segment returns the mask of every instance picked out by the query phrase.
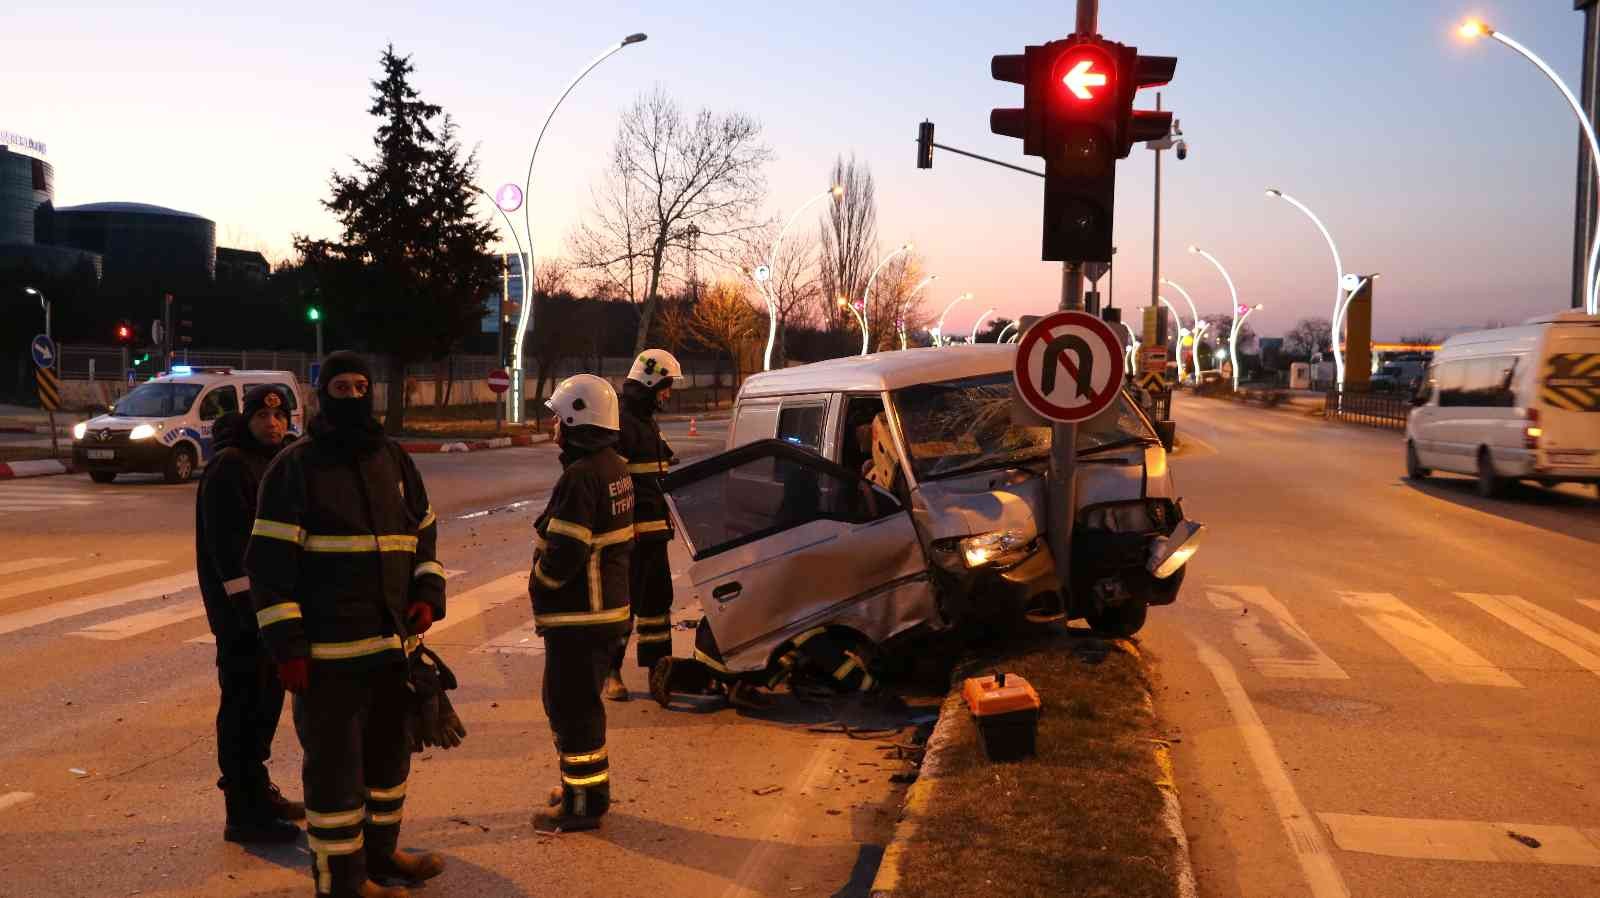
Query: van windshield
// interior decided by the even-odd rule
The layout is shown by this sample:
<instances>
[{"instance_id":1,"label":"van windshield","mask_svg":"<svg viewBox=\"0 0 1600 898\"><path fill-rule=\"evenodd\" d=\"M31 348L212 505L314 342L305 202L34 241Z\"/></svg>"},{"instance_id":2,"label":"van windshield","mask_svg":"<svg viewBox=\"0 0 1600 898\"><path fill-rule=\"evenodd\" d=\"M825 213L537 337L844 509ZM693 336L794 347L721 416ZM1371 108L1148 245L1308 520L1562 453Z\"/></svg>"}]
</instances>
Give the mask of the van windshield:
<instances>
[{"instance_id":1,"label":"van windshield","mask_svg":"<svg viewBox=\"0 0 1600 898\"><path fill-rule=\"evenodd\" d=\"M190 383L148 383L138 387L118 401L113 408L112 415L116 417L133 417L166 418L185 414L203 389L203 385Z\"/></svg>"},{"instance_id":2,"label":"van windshield","mask_svg":"<svg viewBox=\"0 0 1600 898\"><path fill-rule=\"evenodd\" d=\"M997 468L1047 457L1051 443L1051 428L1013 424L1011 414L1013 383L1009 371L959 380L917 385L892 392L892 398L906 441L912 469L918 479L934 479L976 469ZM1076 442L1079 454L1118 443L1159 441L1124 393L1120 393L1110 408L1090 421L1079 424Z\"/></svg>"}]
</instances>

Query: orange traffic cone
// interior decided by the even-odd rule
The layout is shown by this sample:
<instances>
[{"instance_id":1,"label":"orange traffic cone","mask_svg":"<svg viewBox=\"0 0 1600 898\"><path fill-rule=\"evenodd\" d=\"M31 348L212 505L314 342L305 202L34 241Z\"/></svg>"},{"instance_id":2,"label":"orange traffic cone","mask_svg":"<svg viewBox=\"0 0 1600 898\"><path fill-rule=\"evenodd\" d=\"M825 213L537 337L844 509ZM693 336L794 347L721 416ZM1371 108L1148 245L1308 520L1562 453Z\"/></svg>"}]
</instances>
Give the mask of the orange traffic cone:
<instances>
[{"instance_id":1,"label":"orange traffic cone","mask_svg":"<svg viewBox=\"0 0 1600 898\"><path fill-rule=\"evenodd\" d=\"M697 436L698 432L695 419L691 418L688 429L688 436Z\"/></svg>"}]
</instances>

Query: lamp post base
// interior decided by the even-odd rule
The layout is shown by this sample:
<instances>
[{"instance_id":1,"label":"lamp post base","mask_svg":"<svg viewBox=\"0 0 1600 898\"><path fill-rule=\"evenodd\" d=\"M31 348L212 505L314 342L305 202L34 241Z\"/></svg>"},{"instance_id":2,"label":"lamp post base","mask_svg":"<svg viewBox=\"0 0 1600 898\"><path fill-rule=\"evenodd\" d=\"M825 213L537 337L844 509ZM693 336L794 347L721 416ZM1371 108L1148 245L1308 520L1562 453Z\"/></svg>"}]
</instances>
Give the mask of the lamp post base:
<instances>
[{"instance_id":1,"label":"lamp post base","mask_svg":"<svg viewBox=\"0 0 1600 898\"><path fill-rule=\"evenodd\" d=\"M510 387L506 394L506 420L512 424L525 424L525 394L524 371L519 368L513 368L510 373Z\"/></svg>"}]
</instances>

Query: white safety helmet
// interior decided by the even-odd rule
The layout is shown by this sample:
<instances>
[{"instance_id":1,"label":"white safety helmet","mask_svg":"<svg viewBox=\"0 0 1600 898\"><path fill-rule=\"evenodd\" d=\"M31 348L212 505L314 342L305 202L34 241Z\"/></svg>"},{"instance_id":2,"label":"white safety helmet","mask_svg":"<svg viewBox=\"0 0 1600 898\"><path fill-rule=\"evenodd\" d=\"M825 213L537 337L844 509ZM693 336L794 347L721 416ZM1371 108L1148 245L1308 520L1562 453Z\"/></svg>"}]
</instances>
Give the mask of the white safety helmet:
<instances>
[{"instance_id":1,"label":"white safety helmet","mask_svg":"<svg viewBox=\"0 0 1600 898\"><path fill-rule=\"evenodd\" d=\"M647 349L637 357L630 370L627 379L643 384L647 388L656 388L664 379L681 377L682 368L678 361L671 353L661 349Z\"/></svg>"},{"instance_id":2,"label":"white safety helmet","mask_svg":"<svg viewBox=\"0 0 1600 898\"><path fill-rule=\"evenodd\" d=\"M620 431L619 404L615 390L605 379L591 374L578 374L563 380L555 389L546 404L564 427L593 426L612 431Z\"/></svg>"}]
</instances>

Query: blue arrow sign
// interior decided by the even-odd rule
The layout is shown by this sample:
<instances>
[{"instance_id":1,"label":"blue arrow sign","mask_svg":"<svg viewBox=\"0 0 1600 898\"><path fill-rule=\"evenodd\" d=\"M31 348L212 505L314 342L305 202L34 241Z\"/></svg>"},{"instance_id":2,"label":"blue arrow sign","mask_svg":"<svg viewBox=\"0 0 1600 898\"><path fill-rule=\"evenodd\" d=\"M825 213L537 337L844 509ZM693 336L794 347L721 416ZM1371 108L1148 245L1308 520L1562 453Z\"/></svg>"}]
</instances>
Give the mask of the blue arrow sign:
<instances>
[{"instance_id":1,"label":"blue arrow sign","mask_svg":"<svg viewBox=\"0 0 1600 898\"><path fill-rule=\"evenodd\" d=\"M57 357L57 351L56 346L50 337L42 334L34 337L30 346L32 357L37 367L45 369L54 368Z\"/></svg>"}]
</instances>

